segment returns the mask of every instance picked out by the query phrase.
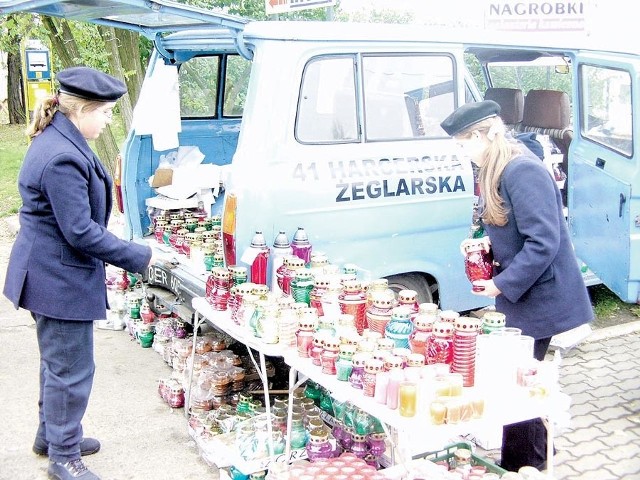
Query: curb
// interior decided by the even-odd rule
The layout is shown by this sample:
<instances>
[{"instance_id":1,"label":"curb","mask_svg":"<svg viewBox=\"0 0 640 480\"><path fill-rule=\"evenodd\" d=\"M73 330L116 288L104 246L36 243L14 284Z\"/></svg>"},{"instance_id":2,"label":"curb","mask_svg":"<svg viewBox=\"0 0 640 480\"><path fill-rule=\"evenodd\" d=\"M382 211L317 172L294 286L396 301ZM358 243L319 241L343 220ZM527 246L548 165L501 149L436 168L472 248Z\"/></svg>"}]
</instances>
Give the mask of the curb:
<instances>
[{"instance_id":1,"label":"curb","mask_svg":"<svg viewBox=\"0 0 640 480\"><path fill-rule=\"evenodd\" d=\"M595 330L584 341L584 343L589 343L596 342L610 338L617 337L640 332L640 320L626 323Z\"/></svg>"}]
</instances>

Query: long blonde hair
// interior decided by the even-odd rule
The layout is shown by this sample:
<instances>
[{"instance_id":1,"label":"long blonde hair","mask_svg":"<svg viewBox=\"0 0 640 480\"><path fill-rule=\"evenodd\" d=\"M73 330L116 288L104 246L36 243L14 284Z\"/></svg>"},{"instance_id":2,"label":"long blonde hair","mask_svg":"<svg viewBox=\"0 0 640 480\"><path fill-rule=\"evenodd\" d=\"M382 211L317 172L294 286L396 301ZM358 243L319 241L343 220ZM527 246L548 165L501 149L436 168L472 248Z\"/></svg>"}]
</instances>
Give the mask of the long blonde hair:
<instances>
[{"instance_id":1,"label":"long blonde hair","mask_svg":"<svg viewBox=\"0 0 640 480\"><path fill-rule=\"evenodd\" d=\"M52 121L55 113L59 111L67 116L74 115L79 113L90 112L100 107L105 102L85 99L60 92L55 95L51 95L41 98L36 104L34 108L32 121L26 129L26 133L31 139L40 134Z\"/></svg>"},{"instance_id":2,"label":"long blonde hair","mask_svg":"<svg viewBox=\"0 0 640 480\"><path fill-rule=\"evenodd\" d=\"M478 175L480 190L484 200L484 207L480 214L483 221L488 224L499 226L504 226L507 222L507 216L509 212L499 191L500 182L503 172L507 165L513 158L522 153L516 142L511 140L505 136L505 129L503 121L498 115L478 122L455 137L462 138L470 138L475 130L488 137L490 141L488 146L484 152L482 164L479 168Z\"/></svg>"}]
</instances>

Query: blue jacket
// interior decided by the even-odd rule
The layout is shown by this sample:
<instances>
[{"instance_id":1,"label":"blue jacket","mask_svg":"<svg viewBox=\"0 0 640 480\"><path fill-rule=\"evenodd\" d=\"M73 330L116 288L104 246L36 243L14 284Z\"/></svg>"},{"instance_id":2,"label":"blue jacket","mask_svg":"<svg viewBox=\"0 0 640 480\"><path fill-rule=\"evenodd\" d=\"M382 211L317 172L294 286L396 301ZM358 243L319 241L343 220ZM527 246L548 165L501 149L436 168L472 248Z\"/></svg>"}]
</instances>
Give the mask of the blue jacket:
<instances>
[{"instance_id":1,"label":"blue jacket","mask_svg":"<svg viewBox=\"0 0 640 480\"><path fill-rule=\"evenodd\" d=\"M18 185L23 204L19 212L20 228L12 250L7 270L4 293L13 303L16 308L22 307L32 312L56 318L88 321L106 318L107 303L105 277L105 262L132 272L143 272L151 259L151 247L122 240L106 229L112 206L112 179L79 131L62 113L57 112L51 124L35 138L27 151L19 177Z\"/></svg>"},{"instance_id":2,"label":"blue jacket","mask_svg":"<svg viewBox=\"0 0 640 480\"><path fill-rule=\"evenodd\" d=\"M494 281L503 294L496 296L496 310L505 314L508 326L521 328L524 335L530 335L537 339L550 337L589 322L594 318L593 309L575 255L563 211L561 195L554 180L542 162L532 156L521 156L511 161L504 170L500 185L500 193L509 212L507 224L501 227L485 224L484 228L490 238L495 262Z\"/></svg>"}]
</instances>

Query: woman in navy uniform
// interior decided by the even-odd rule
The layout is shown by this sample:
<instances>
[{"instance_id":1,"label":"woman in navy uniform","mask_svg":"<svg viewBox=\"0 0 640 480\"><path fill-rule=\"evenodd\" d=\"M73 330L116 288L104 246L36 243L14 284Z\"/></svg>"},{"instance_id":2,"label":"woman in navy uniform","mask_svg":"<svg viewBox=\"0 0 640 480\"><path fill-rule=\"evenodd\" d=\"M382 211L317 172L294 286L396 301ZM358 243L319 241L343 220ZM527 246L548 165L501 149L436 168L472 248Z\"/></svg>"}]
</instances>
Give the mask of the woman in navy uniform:
<instances>
[{"instance_id":1,"label":"woman in navy uniform","mask_svg":"<svg viewBox=\"0 0 640 480\"><path fill-rule=\"evenodd\" d=\"M36 454L49 456L48 477L63 480L74 478L98 479L82 462L81 456L97 452L101 446L97 439L84 438L81 422L88 404L95 368L93 354L93 321L106 318L107 300L105 264L111 264L131 272L142 272L153 262L151 247L122 240L107 230L112 204L112 178L86 142L96 139L111 120L114 104L126 91L125 83L111 76L88 67L72 67L56 75L60 86L58 94L43 99L34 112L33 120L27 131L33 140L26 154L17 184L23 203L19 213L20 229L12 249L3 292L16 306L29 310L35 320L40 354L40 375L39 424L33 449Z\"/></svg>"},{"instance_id":2,"label":"woman in navy uniform","mask_svg":"<svg viewBox=\"0 0 640 480\"><path fill-rule=\"evenodd\" d=\"M465 152L478 167L480 217L486 240L491 246L495 262L493 279L474 282L484 290L472 293L495 298L496 310L505 314L507 326L521 328L522 334L534 337L534 358L543 360L553 336L590 322L594 316L589 296L574 253L564 215L561 195L554 180L541 161L523 146L505 136L505 127L499 115L501 107L495 102L489 100L461 106L442 122L441 127L459 142ZM546 466L546 430L540 418L504 427L503 435L501 467L514 472L526 464L543 470Z\"/></svg>"}]
</instances>

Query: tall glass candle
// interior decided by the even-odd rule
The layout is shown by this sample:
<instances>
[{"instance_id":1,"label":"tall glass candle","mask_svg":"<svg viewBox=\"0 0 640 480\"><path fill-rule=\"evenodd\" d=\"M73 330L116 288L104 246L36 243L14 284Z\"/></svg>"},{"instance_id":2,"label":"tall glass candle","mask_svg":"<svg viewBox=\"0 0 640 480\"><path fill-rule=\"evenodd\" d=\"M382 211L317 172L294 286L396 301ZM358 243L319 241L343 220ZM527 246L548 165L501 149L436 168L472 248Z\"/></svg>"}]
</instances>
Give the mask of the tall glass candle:
<instances>
[{"instance_id":1,"label":"tall glass candle","mask_svg":"<svg viewBox=\"0 0 640 480\"><path fill-rule=\"evenodd\" d=\"M388 408L392 409L396 409L398 406L398 402L399 388L400 384L404 379L404 374L401 368L393 368L389 373L389 379L387 389L387 398L386 403Z\"/></svg>"},{"instance_id":2,"label":"tall glass candle","mask_svg":"<svg viewBox=\"0 0 640 480\"><path fill-rule=\"evenodd\" d=\"M401 416L408 417L412 417L416 415L417 397L417 383L405 381L400 383L399 388L399 412Z\"/></svg>"}]
</instances>

